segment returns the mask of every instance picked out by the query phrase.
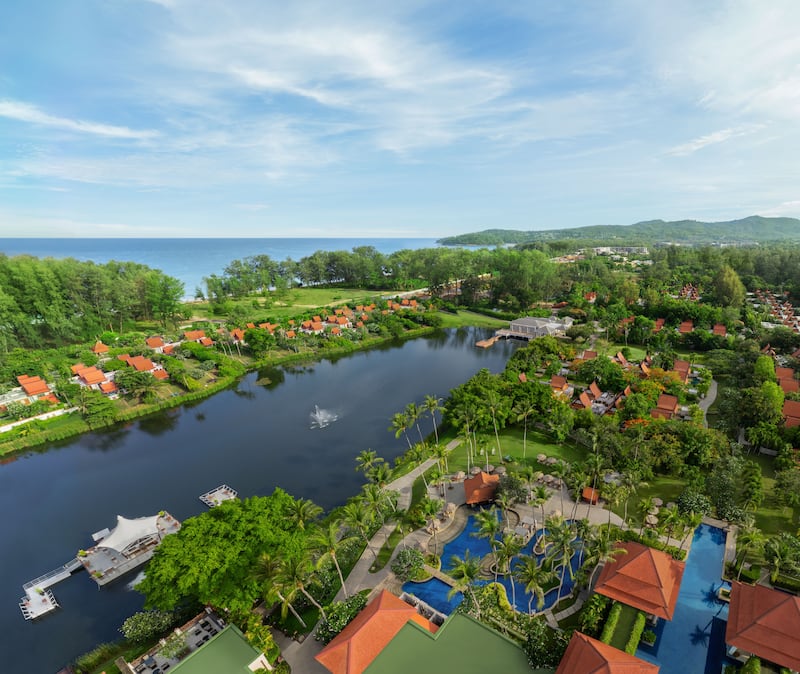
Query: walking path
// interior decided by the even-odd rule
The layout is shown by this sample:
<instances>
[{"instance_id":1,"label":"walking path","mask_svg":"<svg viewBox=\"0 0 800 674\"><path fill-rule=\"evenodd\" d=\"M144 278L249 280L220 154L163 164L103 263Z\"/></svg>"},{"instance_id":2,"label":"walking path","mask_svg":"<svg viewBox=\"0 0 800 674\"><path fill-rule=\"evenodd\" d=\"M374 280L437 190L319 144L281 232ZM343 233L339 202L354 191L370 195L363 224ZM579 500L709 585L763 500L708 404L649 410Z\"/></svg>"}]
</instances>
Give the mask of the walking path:
<instances>
[{"instance_id":1,"label":"walking path","mask_svg":"<svg viewBox=\"0 0 800 674\"><path fill-rule=\"evenodd\" d=\"M699 401L698 405L704 414L703 421L704 427L708 427L707 418L707 413L710 406L714 403L717 396L717 382L712 379L706 397Z\"/></svg>"}]
</instances>

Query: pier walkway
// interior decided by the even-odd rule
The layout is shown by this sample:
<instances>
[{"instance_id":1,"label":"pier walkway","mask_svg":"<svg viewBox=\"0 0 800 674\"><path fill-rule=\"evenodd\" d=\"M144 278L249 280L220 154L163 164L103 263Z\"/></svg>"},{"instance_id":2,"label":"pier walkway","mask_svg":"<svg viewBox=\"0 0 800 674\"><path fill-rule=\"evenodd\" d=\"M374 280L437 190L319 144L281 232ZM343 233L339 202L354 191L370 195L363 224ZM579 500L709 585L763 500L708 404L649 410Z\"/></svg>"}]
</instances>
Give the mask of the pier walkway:
<instances>
[{"instance_id":1,"label":"pier walkway","mask_svg":"<svg viewBox=\"0 0 800 674\"><path fill-rule=\"evenodd\" d=\"M84 568L77 556L65 564L24 584L25 596L21 598L19 605L25 619L30 620L35 619L56 609L59 605L52 592L48 588L68 578L76 571Z\"/></svg>"}]
</instances>

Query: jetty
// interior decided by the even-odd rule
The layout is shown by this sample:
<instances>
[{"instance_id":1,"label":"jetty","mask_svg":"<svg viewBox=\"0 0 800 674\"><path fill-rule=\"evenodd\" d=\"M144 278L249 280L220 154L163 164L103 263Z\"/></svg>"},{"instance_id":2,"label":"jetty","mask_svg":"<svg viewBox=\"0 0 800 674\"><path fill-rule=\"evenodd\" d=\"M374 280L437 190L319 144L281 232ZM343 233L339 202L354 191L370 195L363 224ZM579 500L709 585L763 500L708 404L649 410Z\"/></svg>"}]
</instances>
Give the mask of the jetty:
<instances>
[{"instance_id":1,"label":"jetty","mask_svg":"<svg viewBox=\"0 0 800 674\"><path fill-rule=\"evenodd\" d=\"M206 505L211 508L218 506L224 501L233 500L238 497L238 492L226 484L223 484L199 496L199 499Z\"/></svg>"},{"instance_id":2,"label":"jetty","mask_svg":"<svg viewBox=\"0 0 800 674\"><path fill-rule=\"evenodd\" d=\"M26 620L34 620L54 610L60 606L49 588L59 582L68 578L76 571L81 570L83 566L78 558L74 558L65 564L24 584L23 588L25 595L20 599L19 606Z\"/></svg>"}]
</instances>

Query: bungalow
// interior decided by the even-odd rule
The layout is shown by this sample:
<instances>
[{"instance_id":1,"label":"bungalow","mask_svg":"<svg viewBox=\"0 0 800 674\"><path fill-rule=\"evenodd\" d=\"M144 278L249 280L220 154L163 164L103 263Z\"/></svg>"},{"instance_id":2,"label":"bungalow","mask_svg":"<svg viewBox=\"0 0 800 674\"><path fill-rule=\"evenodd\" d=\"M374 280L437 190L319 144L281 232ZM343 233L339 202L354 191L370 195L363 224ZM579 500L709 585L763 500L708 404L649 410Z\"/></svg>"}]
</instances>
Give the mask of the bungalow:
<instances>
[{"instance_id":1,"label":"bungalow","mask_svg":"<svg viewBox=\"0 0 800 674\"><path fill-rule=\"evenodd\" d=\"M108 353L109 347L100 341L97 341L91 350L97 355Z\"/></svg>"},{"instance_id":2,"label":"bungalow","mask_svg":"<svg viewBox=\"0 0 800 674\"><path fill-rule=\"evenodd\" d=\"M783 406L783 412L784 424L786 428L791 428L800 426L800 401L789 400L785 400Z\"/></svg>"},{"instance_id":3,"label":"bungalow","mask_svg":"<svg viewBox=\"0 0 800 674\"><path fill-rule=\"evenodd\" d=\"M593 381L590 385L588 390L591 400L599 400L604 394L602 390L599 387L596 381Z\"/></svg>"},{"instance_id":4,"label":"bungalow","mask_svg":"<svg viewBox=\"0 0 800 674\"><path fill-rule=\"evenodd\" d=\"M202 330L193 330L184 332L184 341L193 341L199 343L202 339L206 338L206 333Z\"/></svg>"},{"instance_id":5,"label":"bungalow","mask_svg":"<svg viewBox=\"0 0 800 674\"><path fill-rule=\"evenodd\" d=\"M153 350L158 353L163 353L163 347L165 346L165 342L161 336L154 336L146 339L145 342L147 346Z\"/></svg>"},{"instance_id":6,"label":"bungalow","mask_svg":"<svg viewBox=\"0 0 800 674\"><path fill-rule=\"evenodd\" d=\"M663 552L637 542L623 542L616 546L625 552L604 565L595 586L595 592L643 611L650 615L671 620L675 610L685 565Z\"/></svg>"},{"instance_id":7,"label":"bungalow","mask_svg":"<svg viewBox=\"0 0 800 674\"><path fill-rule=\"evenodd\" d=\"M99 390L102 383L106 381L106 374L95 367L87 367L82 362L71 367L71 369L79 385Z\"/></svg>"},{"instance_id":8,"label":"bungalow","mask_svg":"<svg viewBox=\"0 0 800 674\"><path fill-rule=\"evenodd\" d=\"M103 394L111 396L113 394L115 394L119 391L114 381L103 381L99 386L99 389Z\"/></svg>"},{"instance_id":9,"label":"bungalow","mask_svg":"<svg viewBox=\"0 0 800 674\"><path fill-rule=\"evenodd\" d=\"M569 383L565 377L560 375L553 375L549 383L550 384L551 392L556 396L571 396L572 392Z\"/></svg>"},{"instance_id":10,"label":"bungalow","mask_svg":"<svg viewBox=\"0 0 800 674\"><path fill-rule=\"evenodd\" d=\"M673 419L678 413L679 402L677 397L673 395L663 393L658 397L657 406L651 410L651 416L654 418L660 418L668 420Z\"/></svg>"},{"instance_id":11,"label":"bungalow","mask_svg":"<svg viewBox=\"0 0 800 674\"><path fill-rule=\"evenodd\" d=\"M214 343L210 338L206 337L203 337L198 340L199 344L206 347L212 347Z\"/></svg>"},{"instance_id":12,"label":"bungalow","mask_svg":"<svg viewBox=\"0 0 800 674\"><path fill-rule=\"evenodd\" d=\"M580 673L603 674L658 674L659 666L647 662L625 652L576 631L574 632L555 674L576 674Z\"/></svg>"},{"instance_id":13,"label":"bungalow","mask_svg":"<svg viewBox=\"0 0 800 674\"><path fill-rule=\"evenodd\" d=\"M21 387L28 402L33 402L41 398L51 395L51 390L46 382L37 376L21 375L16 378Z\"/></svg>"},{"instance_id":14,"label":"bungalow","mask_svg":"<svg viewBox=\"0 0 800 674\"><path fill-rule=\"evenodd\" d=\"M800 671L800 641L797 637L800 632L800 598L777 590L758 585L753 586L734 581L731 588L731 597L726 632L726 642L730 645L729 653L735 655L753 654L780 667L785 667L793 671Z\"/></svg>"},{"instance_id":15,"label":"bungalow","mask_svg":"<svg viewBox=\"0 0 800 674\"><path fill-rule=\"evenodd\" d=\"M653 332L658 332L663 328L665 323L665 319L663 318L657 318L655 322L655 324L653 328Z\"/></svg>"},{"instance_id":16,"label":"bungalow","mask_svg":"<svg viewBox=\"0 0 800 674\"><path fill-rule=\"evenodd\" d=\"M589 396L585 390L579 394L578 398L574 401L571 406L575 409L592 409L592 402Z\"/></svg>"},{"instance_id":17,"label":"bungalow","mask_svg":"<svg viewBox=\"0 0 800 674\"><path fill-rule=\"evenodd\" d=\"M720 323L716 323L712 329L712 334L716 336L723 337L727 337L727 329L725 325Z\"/></svg>"},{"instance_id":18,"label":"bungalow","mask_svg":"<svg viewBox=\"0 0 800 674\"><path fill-rule=\"evenodd\" d=\"M552 319L544 318L526 317L511 321L509 329L512 333L529 338L562 335L572 326L574 320L570 317L566 317L562 319Z\"/></svg>"},{"instance_id":19,"label":"bungalow","mask_svg":"<svg viewBox=\"0 0 800 674\"><path fill-rule=\"evenodd\" d=\"M689 381L688 380L691 368L691 364L687 361L679 359L675 359L673 363L673 371L677 373L680 381L685 384Z\"/></svg>"},{"instance_id":20,"label":"bungalow","mask_svg":"<svg viewBox=\"0 0 800 674\"><path fill-rule=\"evenodd\" d=\"M623 353L619 351L612 360L618 363L623 368L629 368L630 364L625 357Z\"/></svg>"},{"instance_id":21,"label":"bungalow","mask_svg":"<svg viewBox=\"0 0 800 674\"><path fill-rule=\"evenodd\" d=\"M583 360L591 360L596 359L598 355L597 351L591 350L584 350L580 358Z\"/></svg>"},{"instance_id":22,"label":"bungalow","mask_svg":"<svg viewBox=\"0 0 800 674\"><path fill-rule=\"evenodd\" d=\"M680 323L678 330L679 334L683 335L693 332L694 328L693 321L691 320L687 320Z\"/></svg>"},{"instance_id":23,"label":"bungalow","mask_svg":"<svg viewBox=\"0 0 800 674\"><path fill-rule=\"evenodd\" d=\"M434 633L438 630L438 626L426 619L412 606L386 590L382 590L335 638L316 655L315 659L333 674L360 674L368 668L373 661L406 624L411 620L424 630Z\"/></svg>"},{"instance_id":24,"label":"bungalow","mask_svg":"<svg viewBox=\"0 0 800 674\"><path fill-rule=\"evenodd\" d=\"M496 492L499 485L500 479L499 475L489 474L481 470L479 473L472 477L465 479L463 483L465 494L465 503L468 505L476 505L493 501Z\"/></svg>"},{"instance_id":25,"label":"bungalow","mask_svg":"<svg viewBox=\"0 0 800 674\"><path fill-rule=\"evenodd\" d=\"M136 356L132 357L127 354L123 354L116 357L126 363L138 372L149 372L158 379L167 379L168 375L161 365L155 363L151 360L143 356Z\"/></svg>"},{"instance_id":26,"label":"bungalow","mask_svg":"<svg viewBox=\"0 0 800 674\"><path fill-rule=\"evenodd\" d=\"M230 331L230 335L233 341L241 343L244 342L244 331L239 328L235 328Z\"/></svg>"}]
</instances>

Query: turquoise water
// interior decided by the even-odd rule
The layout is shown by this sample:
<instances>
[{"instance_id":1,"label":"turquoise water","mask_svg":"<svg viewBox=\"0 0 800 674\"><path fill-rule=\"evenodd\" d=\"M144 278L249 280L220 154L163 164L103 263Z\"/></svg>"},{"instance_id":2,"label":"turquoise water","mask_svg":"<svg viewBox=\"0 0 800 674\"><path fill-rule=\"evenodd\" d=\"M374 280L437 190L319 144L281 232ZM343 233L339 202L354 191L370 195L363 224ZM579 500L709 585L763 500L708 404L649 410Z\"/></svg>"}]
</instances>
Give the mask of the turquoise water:
<instances>
[{"instance_id":1,"label":"turquoise water","mask_svg":"<svg viewBox=\"0 0 800 674\"><path fill-rule=\"evenodd\" d=\"M442 567L446 573L452 566L452 557L456 556L463 559L467 550L474 557L482 558L492 551L488 539L474 537L479 528L475 516L470 516L464 529L458 537L444 545L442 557ZM411 581L403 584L403 590L417 597L446 614L451 613L461 601L461 597L456 601L442 601L442 585L445 597L449 588L439 580L432 579L421 583ZM525 592L524 586L507 576L499 576L498 580L505 588L510 603L515 598L515 607L522 612L528 612L530 595ZM543 532L538 531L522 550L521 555L532 556L534 547ZM564 580L561 596L567 596L571 591L574 584L568 571L564 574ZM554 605L558 596L557 586L546 594L543 609ZM582 553L577 550L571 559L570 565L574 574L580 566ZM535 555L540 564L545 555ZM559 581L561 574L560 566L557 572ZM519 562L517 561L512 564L512 571ZM515 586L512 593L512 581ZM490 581L480 581L484 584ZM442 606L437 606L436 602Z\"/></svg>"},{"instance_id":2,"label":"turquoise water","mask_svg":"<svg viewBox=\"0 0 800 674\"><path fill-rule=\"evenodd\" d=\"M657 631L658 638L654 647L640 648L635 655L645 660L660 665L660 674L720 674L725 660L725 647L724 638L729 605L716 599L716 593L722 584L721 575L726 533L721 529L702 524L695 532L690 553L687 559L674 617L670 623L660 619Z\"/></svg>"}]
</instances>

